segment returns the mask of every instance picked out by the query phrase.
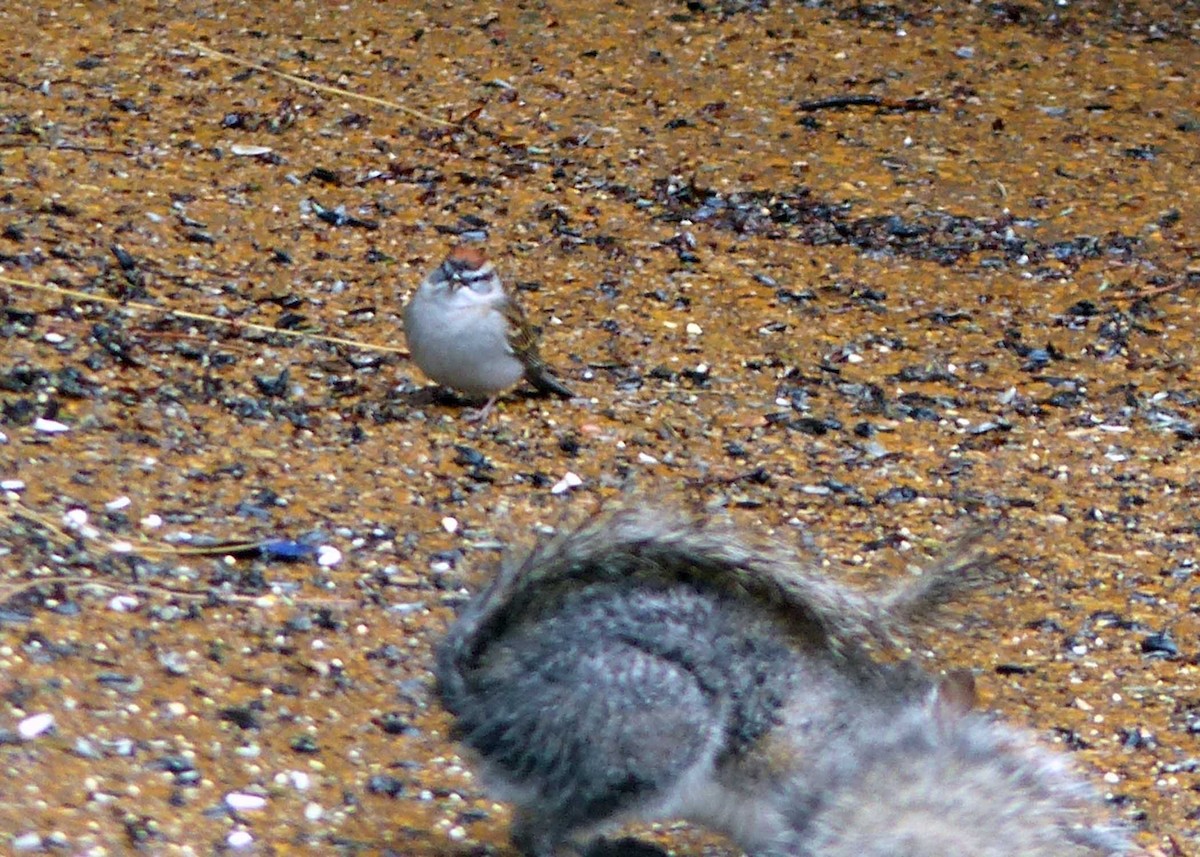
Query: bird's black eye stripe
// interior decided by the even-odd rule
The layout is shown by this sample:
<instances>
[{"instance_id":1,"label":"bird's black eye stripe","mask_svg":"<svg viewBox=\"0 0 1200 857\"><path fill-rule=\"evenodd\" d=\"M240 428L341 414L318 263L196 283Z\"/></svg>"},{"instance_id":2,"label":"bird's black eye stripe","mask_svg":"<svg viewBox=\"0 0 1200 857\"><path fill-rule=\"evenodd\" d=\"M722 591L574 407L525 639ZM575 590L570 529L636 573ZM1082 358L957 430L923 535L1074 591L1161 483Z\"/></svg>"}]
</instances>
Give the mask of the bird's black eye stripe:
<instances>
[{"instance_id":1,"label":"bird's black eye stripe","mask_svg":"<svg viewBox=\"0 0 1200 857\"><path fill-rule=\"evenodd\" d=\"M460 278L466 281L478 281L486 279L491 276L491 270L485 267L479 268L469 268L461 270L459 273Z\"/></svg>"},{"instance_id":2,"label":"bird's black eye stripe","mask_svg":"<svg viewBox=\"0 0 1200 857\"><path fill-rule=\"evenodd\" d=\"M494 268L488 264L476 267L465 264L457 260L446 260L438 267L439 279L450 284L451 288L457 288L464 285L473 288L478 284L487 281L493 276Z\"/></svg>"}]
</instances>

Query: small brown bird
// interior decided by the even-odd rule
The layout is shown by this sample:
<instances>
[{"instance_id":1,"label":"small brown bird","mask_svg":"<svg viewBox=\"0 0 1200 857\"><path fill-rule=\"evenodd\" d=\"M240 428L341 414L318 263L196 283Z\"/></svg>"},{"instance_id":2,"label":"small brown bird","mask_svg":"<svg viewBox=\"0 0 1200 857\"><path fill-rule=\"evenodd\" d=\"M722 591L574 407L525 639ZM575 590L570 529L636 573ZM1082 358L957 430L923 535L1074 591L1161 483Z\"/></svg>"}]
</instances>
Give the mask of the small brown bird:
<instances>
[{"instance_id":1,"label":"small brown bird","mask_svg":"<svg viewBox=\"0 0 1200 857\"><path fill-rule=\"evenodd\" d=\"M494 266L477 247L460 246L453 249L442 263L425 278L404 310L404 327L411 356L423 372L435 382L473 397L487 398L483 409L467 416L470 421L484 420L501 394L526 378L537 390L569 398L575 394L553 375L538 353L538 336L518 303L507 294Z\"/></svg>"}]
</instances>

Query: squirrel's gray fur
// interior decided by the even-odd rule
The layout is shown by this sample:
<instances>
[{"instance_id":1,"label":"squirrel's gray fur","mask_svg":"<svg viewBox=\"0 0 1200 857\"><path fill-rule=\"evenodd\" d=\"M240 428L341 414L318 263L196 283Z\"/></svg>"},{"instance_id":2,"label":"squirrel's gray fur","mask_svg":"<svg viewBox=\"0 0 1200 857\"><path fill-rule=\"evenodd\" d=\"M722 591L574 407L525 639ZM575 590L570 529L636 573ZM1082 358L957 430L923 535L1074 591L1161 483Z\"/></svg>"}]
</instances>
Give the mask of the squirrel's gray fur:
<instances>
[{"instance_id":1,"label":"squirrel's gray fur","mask_svg":"<svg viewBox=\"0 0 1200 857\"><path fill-rule=\"evenodd\" d=\"M826 857L1090 857L1127 854L1131 848L1126 829L1104 813L1091 786L1076 773L1067 756L1038 746L1029 735L979 714L910 704L891 709L869 702L860 709L849 730L835 735L797 773L779 798L790 814L786 826L792 839L780 853Z\"/></svg>"},{"instance_id":2,"label":"squirrel's gray fur","mask_svg":"<svg viewBox=\"0 0 1200 857\"><path fill-rule=\"evenodd\" d=\"M882 766L896 763L934 774L943 760L989 782L1012 769L1056 797L1079 787L1067 773L1057 781L1027 755L1007 750L1009 733L976 715L939 714L937 684L910 666L878 664L869 657L863 640L888 643L984 578L986 552L971 545L954 553L918 578L880 594L857 592L795 562L779 548L751 546L730 530L672 512L630 507L603 515L546 543L520 562L507 562L486 590L466 606L437 650L438 691L458 737L480 757L486 782L498 797L515 803L514 844L528 857L551 857L625 821L684 818L721 830L755 855L851 855L846 822L869 831L872 819L856 816L853 806L890 803L888 794L861 794ZM1052 816L1047 823L1069 845L1075 815L1035 803ZM931 855L942 851L899 848L862 853ZM1104 850L1067 851L1061 854L1104 854ZM912 752L918 738L932 748ZM1012 788L1030 788L1018 777Z\"/></svg>"}]
</instances>

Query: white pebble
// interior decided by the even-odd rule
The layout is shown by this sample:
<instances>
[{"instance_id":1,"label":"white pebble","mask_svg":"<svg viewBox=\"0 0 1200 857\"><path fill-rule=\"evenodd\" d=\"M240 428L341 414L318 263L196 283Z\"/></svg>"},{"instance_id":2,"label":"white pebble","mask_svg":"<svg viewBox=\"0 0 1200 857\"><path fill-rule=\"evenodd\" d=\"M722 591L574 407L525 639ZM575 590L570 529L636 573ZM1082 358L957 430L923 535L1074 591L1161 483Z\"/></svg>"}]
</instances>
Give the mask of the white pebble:
<instances>
[{"instance_id":1,"label":"white pebble","mask_svg":"<svg viewBox=\"0 0 1200 857\"><path fill-rule=\"evenodd\" d=\"M685 328L687 334L695 336L702 334L702 330L701 326L693 322L688 322Z\"/></svg>"},{"instance_id":2,"label":"white pebble","mask_svg":"<svg viewBox=\"0 0 1200 857\"><path fill-rule=\"evenodd\" d=\"M318 821L324 816L324 810L320 805L314 802L310 802L305 806L304 813L305 818L309 821Z\"/></svg>"},{"instance_id":3,"label":"white pebble","mask_svg":"<svg viewBox=\"0 0 1200 857\"><path fill-rule=\"evenodd\" d=\"M31 740L38 737L54 727L55 719L52 714L44 712L24 718L18 725L17 730L21 738L25 740Z\"/></svg>"},{"instance_id":4,"label":"white pebble","mask_svg":"<svg viewBox=\"0 0 1200 857\"><path fill-rule=\"evenodd\" d=\"M305 791L311 787L311 777L307 772L293 770L288 772L286 776L288 780L295 789Z\"/></svg>"},{"instance_id":5,"label":"white pebble","mask_svg":"<svg viewBox=\"0 0 1200 857\"><path fill-rule=\"evenodd\" d=\"M571 489L579 486L583 484L583 479L573 472L568 471L561 480L551 487L551 494L557 495L565 493Z\"/></svg>"},{"instance_id":6,"label":"white pebble","mask_svg":"<svg viewBox=\"0 0 1200 857\"><path fill-rule=\"evenodd\" d=\"M40 835L35 832L31 832L15 836L10 843L15 851L29 851L42 850L43 843Z\"/></svg>"},{"instance_id":7,"label":"white pebble","mask_svg":"<svg viewBox=\"0 0 1200 857\"><path fill-rule=\"evenodd\" d=\"M54 344L60 344L65 341L65 337L61 334L53 332L48 332L44 335L44 339L47 343Z\"/></svg>"},{"instance_id":8,"label":"white pebble","mask_svg":"<svg viewBox=\"0 0 1200 857\"><path fill-rule=\"evenodd\" d=\"M259 145L237 144L232 144L230 148L231 153L237 156L255 156L267 154L272 151L271 147Z\"/></svg>"},{"instance_id":9,"label":"white pebble","mask_svg":"<svg viewBox=\"0 0 1200 857\"><path fill-rule=\"evenodd\" d=\"M127 613L135 611L139 606L140 602L135 596L127 594L115 596L109 600L108 604L109 608L115 612L122 613Z\"/></svg>"},{"instance_id":10,"label":"white pebble","mask_svg":"<svg viewBox=\"0 0 1200 857\"><path fill-rule=\"evenodd\" d=\"M141 519L140 523L143 528L150 529L155 529L161 527L163 523L163 519L158 514L150 514Z\"/></svg>"},{"instance_id":11,"label":"white pebble","mask_svg":"<svg viewBox=\"0 0 1200 857\"><path fill-rule=\"evenodd\" d=\"M227 845L231 848L240 850L253 844L253 837L248 831L242 830L237 830L230 833L227 837Z\"/></svg>"},{"instance_id":12,"label":"white pebble","mask_svg":"<svg viewBox=\"0 0 1200 857\"><path fill-rule=\"evenodd\" d=\"M105 508L111 511L121 510L130 506L132 501L126 496L121 496L114 499L105 504Z\"/></svg>"},{"instance_id":13,"label":"white pebble","mask_svg":"<svg viewBox=\"0 0 1200 857\"><path fill-rule=\"evenodd\" d=\"M9 479L7 480L0 481L0 490L18 492L24 490L27 484L22 480L18 479Z\"/></svg>"},{"instance_id":14,"label":"white pebble","mask_svg":"<svg viewBox=\"0 0 1200 857\"><path fill-rule=\"evenodd\" d=\"M337 564L341 561L343 556L340 550L330 545L320 545L317 550L317 564L323 567L330 567Z\"/></svg>"},{"instance_id":15,"label":"white pebble","mask_svg":"<svg viewBox=\"0 0 1200 857\"><path fill-rule=\"evenodd\" d=\"M457 532L459 528L459 523L457 519L448 516L441 519L441 525L446 532L450 534L453 534Z\"/></svg>"},{"instance_id":16,"label":"white pebble","mask_svg":"<svg viewBox=\"0 0 1200 857\"><path fill-rule=\"evenodd\" d=\"M114 541L109 546L110 550L116 553L126 554L133 552L133 547L131 543L126 541Z\"/></svg>"},{"instance_id":17,"label":"white pebble","mask_svg":"<svg viewBox=\"0 0 1200 857\"><path fill-rule=\"evenodd\" d=\"M654 457L643 452L639 452L638 457L639 463L649 465L657 464L659 460Z\"/></svg>"},{"instance_id":18,"label":"white pebble","mask_svg":"<svg viewBox=\"0 0 1200 857\"><path fill-rule=\"evenodd\" d=\"M76 529L81 528L88 523L88 514L86 510L78 508L71 508L63 516L64 525Z\"/></svg>"},{"instance_id":19,"label":"white pebble","mask_svg":"<svg viewBox=\"0 0 1200 857\"><path fill-rule=\"evenodd\" d=\"M263 809L267 803L267 799L262 796L253 794L236 792L232 792L225 795L224 802L232 809L240 811L251 811Z\"/></svg>"},{"instance_id":20,"label":"white pebble","mask_svg":"<svg viewBox=\"0 0 1200 857\"><path fill-rule=\"evenodd\" d=\"M58 421L42 418L37 418L33 425L35 430L47 433L60 433L70 431L69 426Z\"/></svg>"}]
</instances>

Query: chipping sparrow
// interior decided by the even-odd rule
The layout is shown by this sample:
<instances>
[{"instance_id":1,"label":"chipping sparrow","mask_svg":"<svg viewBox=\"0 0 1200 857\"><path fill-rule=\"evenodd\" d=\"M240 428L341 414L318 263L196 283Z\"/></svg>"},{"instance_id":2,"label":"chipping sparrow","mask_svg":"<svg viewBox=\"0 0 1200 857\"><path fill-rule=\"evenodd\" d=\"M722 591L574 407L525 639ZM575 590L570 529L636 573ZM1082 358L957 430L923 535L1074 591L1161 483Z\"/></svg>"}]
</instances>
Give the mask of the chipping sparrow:
<instances>
[{"instance_id":1,"label":"chipping sparrow","mask_svg":"<svg viewBox=\"0 0 1200 857\"><path fill-rule=\"evenodd\" d=\"M488 398L484 408L466 418L473 421L485 419L501 393L525 379L540 391L570 397L574 393L552 375L538 353L538 336L518 304L506 292L493 264L476 247L461 246L454 248L440 266L426 276L404 310L404 327L411 356L423 372L437 383L475 397Z\"/></svg>"}]
</instances>

